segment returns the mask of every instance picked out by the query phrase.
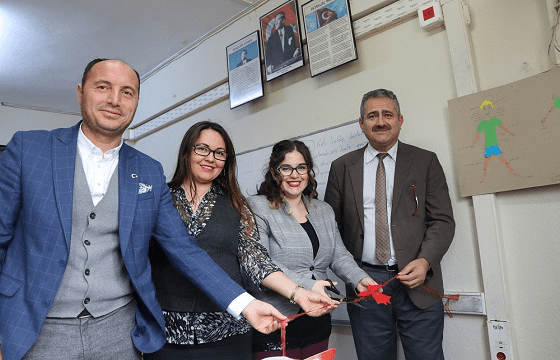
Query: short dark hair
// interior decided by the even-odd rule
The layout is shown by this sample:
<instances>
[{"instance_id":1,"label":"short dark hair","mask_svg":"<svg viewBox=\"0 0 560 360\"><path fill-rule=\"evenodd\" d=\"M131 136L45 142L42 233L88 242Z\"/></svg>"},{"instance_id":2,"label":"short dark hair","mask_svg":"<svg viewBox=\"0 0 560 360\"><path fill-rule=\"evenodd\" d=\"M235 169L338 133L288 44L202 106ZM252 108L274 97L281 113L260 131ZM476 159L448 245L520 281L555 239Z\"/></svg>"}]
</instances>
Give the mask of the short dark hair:
<instances>
[{"instance_id":1,"label":"short dark hair","mask_svg":"<svg viewBox=\"0 0 560 360\"><path fill-rule=\"evenodd\" d=\"M365 104L369 99L385 97L391 99L393 102L398 115L401 115L399 102L396 96L392 91L384 89L377 89L368 92L363 95L360 108L360 118L364 120L365 112Z\"/></svg>"},{"instance_id":2,"label":"short dark hair","mask_svg":"<svg viewBox=\"0 0 560 360\"><path fill-rule=\"evenodd\" d=\"M277 170L278 166L284 161L286 154L295 151L301 153L308 168L308 184L302 193L312 199L318 196L316 189L317 183L313 169L314 165L311 153L308 147L302 141L293 139L287 139L279 142L274 145L269 159L269 163L265 173L264 181L260 185L257 194L266 196L268 200L275 208L279 208L283 202L283 198L280 187L282 179Z\"/></svg>"},{"instance_id":3,"label":"short dark hair","mask_svg":"<svg viewBox=\"0 0 560 360\"><path fill-rule=\"evenodd\" d=\"M100 58L96 58L88 63L83 73L83 74L81 82L82 88L83 89L88 76L91 70L95 64L105 61L109 61L114 60L119 61L129 66L135 73L137 77L138 83L138 96L140 93L140 77L138 72L127 63L119 59Z\"/></svg>"}]
</instances>

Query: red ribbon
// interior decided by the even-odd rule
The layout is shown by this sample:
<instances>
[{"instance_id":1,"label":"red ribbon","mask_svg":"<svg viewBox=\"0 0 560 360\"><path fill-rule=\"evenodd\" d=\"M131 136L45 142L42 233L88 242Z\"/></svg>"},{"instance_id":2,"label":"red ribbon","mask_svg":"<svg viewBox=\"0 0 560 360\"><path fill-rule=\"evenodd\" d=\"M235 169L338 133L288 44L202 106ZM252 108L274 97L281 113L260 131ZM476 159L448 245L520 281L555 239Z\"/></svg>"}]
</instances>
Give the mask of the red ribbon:
<instances>
[{"instance_id":1,"label":"red ribbon","mask_svg":"<svg viewBox=\"0 0 560 360\"><path fill-rule=\"evenodd\" d=\"M281 331L282 351L282 356L286 356L287 347L286 344L286 328L289 322L290 321L300 316L307 314L307 312L303 312L305 313L300 313L287 317L285 320L281 321Z\"/></svg>"},{"instance_id":2,"label":"red ribbon","mask_svg":"<svg viewBox=\"0 0 560 360\"><path fill-rule=\"evenodd\" d=\"M457 301L459 300L459 294L443 294L426 286L423 284L419 286L424 290L433 294L443 299L443 298L447 299L447 300L444 306L444 309L450 318L454 318L450 310L449 305L450 300Z\"/></svg>"},{"instance_id":3,"label":"red ribbon","mask_svg":"<svg viewBox=\"0 0 560 360\"><path fill-rule=\"evenodd\" d=\"M390 304L390 296L380 292L381 289L391 282L398 278L398 274L393 277L384 283L373 286L368 286L368 290L360 293L356 299L347 304L351 304L372 298L379 304L383 304L385 305ZM459 300L459 294L443 294L422 284L419 287L424 290L441 298L447 299L444 309L451 319L453 317L449 307L449 301L452 300L456 301ZM309 312L303 312L287 317L285 320L281 321L282 356L286 356L287 347L286 344L286 328L289 322L294 319L308 313Z\"/></svg>"},{"instance_id":4,"label":"red ribbon","mask_svg":"<svg viewBox=\"0 0 560 360\"><path fill-rule=\"evenodd\" d=\"M381 288L385 286L394 280L398 278L398 274L393 277L384 283L380 285L372 286L368 286L368 290L358 294L358 298L352 302L357 302L368 299L371 297L379 304L384 304L386 305L390 303L390 296L383 294L379 292ZM449 308L449 301L451 300L455 301L459 300L459 294L443 294L423 284L418 286L425 291L435 295L442 299L448 299L444 306L444 309L451 319L453 316Z\"/></svg>"}]
</instances>

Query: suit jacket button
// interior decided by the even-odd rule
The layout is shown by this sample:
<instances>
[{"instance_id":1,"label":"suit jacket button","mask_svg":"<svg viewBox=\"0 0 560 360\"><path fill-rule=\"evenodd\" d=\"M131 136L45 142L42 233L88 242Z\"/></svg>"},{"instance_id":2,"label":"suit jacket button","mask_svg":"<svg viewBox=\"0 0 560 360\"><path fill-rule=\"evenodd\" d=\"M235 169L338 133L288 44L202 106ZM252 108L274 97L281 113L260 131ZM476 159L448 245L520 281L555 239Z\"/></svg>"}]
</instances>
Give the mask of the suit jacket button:
<instances>
[{"instance_id":1,"label":"suit jacket button","mask_svg":"<svg viewBox=\"0 0 560 360\"><path fill-rule=\"evenodd\" d=\"M89 276L90 274L90 269L86 269L84 273L85 273L86 276Z\"/></svg>"},{"instance_id":2,"label":"suit jacket button","mask_svg":"<svg viewBox=\"0 0 560 360\"><path fill-rule=\"evenodd\" d=\"M91 212L89 216L90 218L91 219L95 219L96 218L96 214L92 212L92 214Z\"/></svg>"},{"instance_id":3,"label":"suit jacket button","mask_svg":"<svg viewBox=\"0 0 560 360\"><path fill-rule=\"evenodd\" d=\"M90 302L90 298L85 298L83 301L84 304L88 304Z\"/></svg>"},{"instance_id":4,"label":"suit jacket button","mask_svg":"<svg viewBox=\"0 0 560 360\"><path fill-rule=\"evenodd\" d=\"M312 266L308 269L310 269L310 271L314 271L314 266Z\"/></svg>"},{"instance_id":5,"label":"suit jacket button","mask_svg":"<svg viewBox=\"0 0 560 360\"><path fill-rule=\"evenodd\" d=\"M89 246L91 243L89 240L85 240L84 243L84 244Z\"/></svg>"}]
</instances>

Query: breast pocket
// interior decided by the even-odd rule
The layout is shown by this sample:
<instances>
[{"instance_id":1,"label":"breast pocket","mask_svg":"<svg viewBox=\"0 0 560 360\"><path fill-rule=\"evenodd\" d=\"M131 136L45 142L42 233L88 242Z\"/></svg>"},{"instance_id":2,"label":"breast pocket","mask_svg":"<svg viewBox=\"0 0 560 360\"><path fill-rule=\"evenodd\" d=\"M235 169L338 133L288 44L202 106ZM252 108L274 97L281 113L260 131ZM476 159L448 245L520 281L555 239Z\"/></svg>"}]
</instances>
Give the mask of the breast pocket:
<instances>
[{"instance_id":1,"label":"breast pocket","mask_svg":"<svg viewBox=\"0 0 560 360\"><path fill-rule=\"evenodd\" d=\"M154 197L154 195L153 191L148 192L144 193L138 195L138 201L146 200L155 198Z\"/></svg>"},{"instance_id":2,"label":"breast pocket","mask_svg":"<svg viewBox=\"0 0 560 360\"><path fill-rule=\"evenodd\" d=\"M19 289L22 285L23 284L19 281L5 274L0 274L0 294L4 295L8 297L12 297Z\"/></svg>"}]
</instances>

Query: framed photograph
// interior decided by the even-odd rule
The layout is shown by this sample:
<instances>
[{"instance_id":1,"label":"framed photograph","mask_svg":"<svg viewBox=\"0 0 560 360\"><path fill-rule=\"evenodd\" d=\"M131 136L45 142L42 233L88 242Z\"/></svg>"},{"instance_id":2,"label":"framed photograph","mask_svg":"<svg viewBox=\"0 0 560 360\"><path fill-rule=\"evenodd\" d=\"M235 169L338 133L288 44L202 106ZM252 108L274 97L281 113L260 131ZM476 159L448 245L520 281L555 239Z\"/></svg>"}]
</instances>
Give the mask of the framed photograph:
<instances>
[{"instance_id":1,"label":"framed photograph","mask_svg":"<svg viewBox=\"0 0 560 360\"><path fill-rule=\"evenodd\" d=\"M228 74L228 78L230 105L231 109L263 96L263 84L258 31L255 31L234 43L226 47Z\"/></svg>"},{"instance_id":2,"label":"framed photograph","mask_svg":"<svg viewBox=\"0 0 560 360\"><path fill-rule=\"evenodd\" d=\"M304 61L302 49L297 2L294 0L290 0L260 18L260 23L262 35L262 45L264 50L266 82L277 77L304 65Z\"/></svg>"},{"instance_id":3,"label":"framed photograph","mask_svg":"<svg viewBox=\"0 0 560 360\"><path fill-rule=\"evenodd\" d=\"M309 58L309 66L312 77L358 58L354 34L348 0L313 0L306 3L302 6L302 10L307 38L307 47Z\"/></svg>"}]
</instances>

